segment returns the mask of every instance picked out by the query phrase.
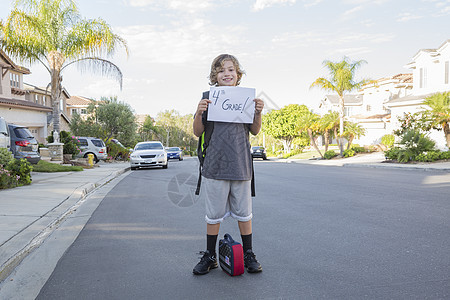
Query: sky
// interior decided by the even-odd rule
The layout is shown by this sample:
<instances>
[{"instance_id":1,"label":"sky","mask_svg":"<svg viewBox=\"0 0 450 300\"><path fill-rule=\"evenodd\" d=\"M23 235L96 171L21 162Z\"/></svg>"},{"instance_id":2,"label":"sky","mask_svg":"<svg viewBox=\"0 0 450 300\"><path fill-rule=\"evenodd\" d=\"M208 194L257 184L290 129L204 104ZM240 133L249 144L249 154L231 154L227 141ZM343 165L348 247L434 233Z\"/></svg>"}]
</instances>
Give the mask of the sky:
<instances>
[{"instance_id":1,"label":"sky","mask_svg":"<svg viewBox=\"0 0 450 300\"><path fill-rule=\"evenodd\" d=\"M113 57L107 57L120 68L123 74L123 86L121 90L117 81L71 67L63 71L63 84L69 94L96 99L113 96L126 103L138 114L148 114L154 117L160 112L174 109L182 115L194 113L203 91L209 90L208 77L212 60L221 53L228 53L237 57L246 73L241 82L241 86L255 88L257 95L263 95L267 108L277 109L289 104L304 104L316 111L320 102L328 92L310 86L317 77L328 77L328 71L323 66L323 60L340 61L345 55L353 61L363 60L367 62L356 73L358 79L368 78L377 79L403 73L412 73L405 67L420 49L437 48L450 38L450 0L231 0L225 1L195 0L80 0L77 3L82 17L89 19L101 18L111 25L113 31L127 41L129 52L128 56L123 48L118 49ZM46 86L51 78L42 65L25 65L33 73L24 77L24 82L37 86ZM7 17L12 7L11 0L0 0L0 20Z\"/></svg>"}]
</instances>

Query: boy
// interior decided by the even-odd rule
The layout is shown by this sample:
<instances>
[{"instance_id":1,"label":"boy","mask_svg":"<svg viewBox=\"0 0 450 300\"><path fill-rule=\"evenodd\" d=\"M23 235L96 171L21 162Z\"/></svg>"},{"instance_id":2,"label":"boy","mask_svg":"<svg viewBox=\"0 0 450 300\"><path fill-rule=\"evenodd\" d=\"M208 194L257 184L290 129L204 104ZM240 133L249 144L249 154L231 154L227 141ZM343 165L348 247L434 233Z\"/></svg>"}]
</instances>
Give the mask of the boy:
<instances>
[{"instance_id":1,"label":"boy","mask_svg":"<svg viewBox=\"0 0 450 300\"><path fill-rule=\"evenodd\" d=\"M254 136L261 130L261 113L265 103L260 99L254 99L255 109L253 124L214 122L214 129L207 150L202 170L202 180L201 193L206 202L207 242L207 249L200 261L193 269L193 274L200 275L208 273L210 269L217 268L216 249L217 239L221 221L230 215L237 220L242 239L244 252L244 264L249 273L261 272L262 268L252 250L252 202L251 193L252 159L250 151L249 130ZM233 55L223 54L215 58L211 66L210 79L210 85L221 86L238 86L244 73L241 69L238 61ZM199 102L193 124L194 133L197 137L201 136L205 128L208 104L212 102L204 94L203 99Z\"/></svg>"}]
</instances>

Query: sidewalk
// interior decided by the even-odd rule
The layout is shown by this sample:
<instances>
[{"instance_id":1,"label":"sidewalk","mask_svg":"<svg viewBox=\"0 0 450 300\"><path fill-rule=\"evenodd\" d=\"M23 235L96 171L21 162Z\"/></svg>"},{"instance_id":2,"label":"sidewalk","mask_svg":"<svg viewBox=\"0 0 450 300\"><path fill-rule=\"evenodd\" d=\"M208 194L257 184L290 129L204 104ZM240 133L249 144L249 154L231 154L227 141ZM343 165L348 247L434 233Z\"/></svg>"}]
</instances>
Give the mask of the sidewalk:
<instances>
[{"instance_id":1,"label":"sidewalk","mask_svg":"<svg viewBox=\"0 0 450 300\"><path fill-rule=\"evenodd\" d=\"M450 172L450 161L446 162L434 162L412 163L405 164L397 163L393 163L385 161L385 157L383 152L375 152L368 154L359 154L353 157L347 158L336 158L329 160L316 160L294 159L284 159L268 158L272 161L279 162L308 164L315 165L349 167L360 167L383 168L411 169L445 171Z\"/></svg>"},{"instance_id":2,"label":"sidewalk","mask_svg":"<svg viewBox=\"0 0 450 300\"><path fill-rule=\"evenodd\" d=\"M27 186L4 190L0 190L0 282L4 280L25 257L34 249L39 246L50 233L69 215L76 209L78 202L95 189L102 186L128 170L130 166L128 162L122 163L99 163L97 167L78 172L32 173L32 184Z\"/></svg>"}]
</instances>

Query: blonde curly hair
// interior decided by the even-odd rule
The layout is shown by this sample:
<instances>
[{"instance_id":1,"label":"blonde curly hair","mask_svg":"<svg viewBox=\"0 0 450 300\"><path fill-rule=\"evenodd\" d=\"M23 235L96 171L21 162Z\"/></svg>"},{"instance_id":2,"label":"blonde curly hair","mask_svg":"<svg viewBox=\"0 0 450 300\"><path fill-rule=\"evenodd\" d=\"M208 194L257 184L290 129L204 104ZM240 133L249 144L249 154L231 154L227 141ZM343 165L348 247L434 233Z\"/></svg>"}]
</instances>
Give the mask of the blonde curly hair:
<instances>
[{"instance_id":1,"label":"blonde curly hair","mask_svg":"<svg viewBox=\"0 0 450 300\"><path fill-rule=\"evenodd\" d=\"M212 86L218 84L217 77L218 73L223 69L224 62L227 61L231 61L233 64L236 70L237 75L237 79L236 86L240 84L240 81L242 77L245 73L245 71L241 69L241 67L237 58L232 55L228 54L221 54L214 59L211 65L211 69L209 77L210 83L208 83Z\"/></svg>"}]
</instances>

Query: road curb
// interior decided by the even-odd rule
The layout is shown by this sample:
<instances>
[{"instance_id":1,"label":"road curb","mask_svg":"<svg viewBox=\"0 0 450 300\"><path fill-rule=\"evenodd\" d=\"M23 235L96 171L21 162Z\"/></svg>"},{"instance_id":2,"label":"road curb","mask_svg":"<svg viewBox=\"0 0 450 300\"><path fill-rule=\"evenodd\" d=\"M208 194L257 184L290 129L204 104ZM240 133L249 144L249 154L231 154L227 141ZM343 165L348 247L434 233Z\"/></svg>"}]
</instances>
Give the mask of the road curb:
<instances>
[{"instance_id":1,"label":"road curb","mask_svg":"<svg viewBox=\"0 0 450 300\"><path fill-rule=\"evenodd\" d=\"M27 243L21 249L17 251L0 266L0 283L2 283L27 256L35 249L40 246L51 233L58 228L60 224L82 204L87 196L99 188L107 184L120 175L131 169L128 167L116 171L94 183L89 183L75 189L69 197L68 197L58 205L41 217L15 236L5 243L4 247L15 239L19 239L21 235L25 235L27 230L31 231L34 224L41 220L45 220L46 218L50 218L53 220L41 230ZM54 214L57 216L52 216Z\"/></svg>"}]
</instances>

